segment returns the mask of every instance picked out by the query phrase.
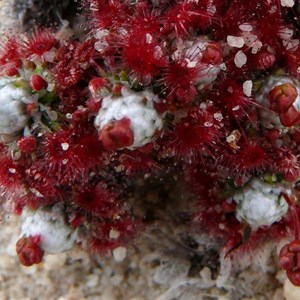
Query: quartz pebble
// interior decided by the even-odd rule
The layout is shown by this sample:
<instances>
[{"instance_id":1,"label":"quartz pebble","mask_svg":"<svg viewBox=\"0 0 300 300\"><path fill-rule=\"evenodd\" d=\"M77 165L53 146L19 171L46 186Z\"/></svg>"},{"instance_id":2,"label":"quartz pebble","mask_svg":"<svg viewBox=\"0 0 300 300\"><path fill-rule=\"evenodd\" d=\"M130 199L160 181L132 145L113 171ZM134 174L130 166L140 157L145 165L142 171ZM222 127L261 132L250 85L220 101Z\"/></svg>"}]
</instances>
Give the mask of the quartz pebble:
<instances>
[{"instance_id":1,"label":"quartz pebble","mask_svg":"<svg viewBox=\"0 0 300 300\"><path fill-rule=\"evenodd\" d=\"M124 260L126 256L126 253L127 251L125 247L118 247L113 250L113 256L116 262L120 262Z\"/></svg>"},{"instance_id":2,"label":"quartz pebble","mask_svg":"<svg viewBox=\"0 0 300 300\"><path fill-rule=\"evenodd\" d=\"M245 65L247 61L247 56L243 53L244 52L240 50L240 51L237 52L234 59L234 64L235 62L236 67L240 68L244 66Z\"/></svg>"},{"instance_id":3,"label":"quartz pebble","mask_svg":"<svg viewBox=\"0 0 300 300\"><path fill-rule=\"evenodd\" d=\"M291 284L291 283L287 278L284 284L284 288L283 290L284 292L284 296L286 300L299 300L300 298L300 287L297 287Z\"/></svg>"},{"instance_id":4,"label":"quartz pebble","mask_svg":"<svg viewBox=\"0 0 300 300\"><path fill-rule=\"evenodd\" d=\"M246 96L250 97L251 95L251 94L253 83L251 80L246 80L243 84L243 91Z\"/></svg>"},{"instance_id":5,"label":"quartz pebble","mask_svg":"<svg viewBox=\"0 0 300 300\"><path fill-rule=\"evenodd\" d=\"M244 45L244 39L243 37L233 36L227 36L227 42L229 46L238 48L242 48Z\"/></svg>"},{"instance_id":6,"label":"quartz pebble","mask_svg":"<svg viewBox=\"0 0 300 300\"><path fill-rule=\"evenodd\" d=\"M281 6L286 7L293 7L295 3L294 0L281 0Z\"/></svg>"}]
</instances>

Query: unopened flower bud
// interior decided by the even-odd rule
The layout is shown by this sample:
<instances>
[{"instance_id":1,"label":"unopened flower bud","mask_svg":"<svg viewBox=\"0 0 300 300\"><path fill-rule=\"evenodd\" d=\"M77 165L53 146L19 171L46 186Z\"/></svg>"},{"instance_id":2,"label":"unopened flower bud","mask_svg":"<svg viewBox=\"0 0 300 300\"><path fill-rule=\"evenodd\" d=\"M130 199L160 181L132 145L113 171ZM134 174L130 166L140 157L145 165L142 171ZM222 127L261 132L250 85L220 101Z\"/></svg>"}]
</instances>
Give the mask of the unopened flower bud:
<instances>
[{"instance_id":1,"label":"unopened flower bud","mask_svg":"<svg viewBox=\"0 0 300 300\"><path fill-rule=\"evenodd\" d=\"M260 109L260 116L262 120L262 125L266 128L270 129L275 128L279 129L291 127L298 125L300 122L300 87L298 82L291 78L287 76L281 76L277 77L269 77L261 88L261 92L257 95L256 99L258 103L265 108Z\"/></svg>"},{"instance_id":2,"label":"unopened flower bud","mask_svg":"<svg viewBox=\"0 0 300 300\"><path fill-rule=\"evenodd\" d=\"M4 71L5 75L11 77L12 77L18 74L19 73L17 68L13 66L11 67L6 67Z\"/></svg>"},{"instance_id":3,"label":"unopened flower bud","mask_svg":"<svg viewBox=\"0 0 300 300\"><path fill-rule=\"evenodd\" d=\"M131 121L127 118L123 118L123 119L113 122L110 123L104 126L102 130L100 131L99 138L107 150L114 150L129 147L133 144L134 140L134 135L132 130L130 126Z\"/></svg>"},{"instance_id":4,"label":"unopened flower bud","mask_svg":"<svg viewBox=\"0 0 300 300\"><path fill-rule=\"evenodd\" d=\"M35 237L29 236L31 237L23 237L19 239L16 245L16 251L18 255L20 262L25 266L31 266L34 264L38 264L42 261L44 253L44 251L40 248L39 243L39 237Z\"/></svg>"},{"instance_id":5,"label":"unopened flower bud","mask_svg":"<svg viewBox=\"0 0 300 300\"><path fill-rule=\"evenodd\" d=\"M288 270L287 272L287 276L293 285L298 286L300 286L300 270L298 269L296 270Z\"/></svg>"},{"instance_id":6,"label":"unopened flower bud","mask_svg":"<svg viewBox=\"0 0 300 300\"><path fill-rule=\"evenodd\" d=\"M12 77L20 73L18 69L22 67L22 62L19 60L14 60L16 61L12 61L6 64L5 63L4 70L4 74L7 76Z\"/></svg>"},{"instance_id":7,"label":"unopened flower bud","mask_svg":"<svg viewBox=\"0 0 300 300\"><path fill-rule=\"evenodd\" d=\"M37 75L35 74L30 77L30 84L33 90L35 91L39 91L47 88L48 84L40 75Z\"/></svg>"},{"instance_id":8,"label":"unopened flower bud","mask_svg":"<svg viewBox=\"0 0 300 300\"><path fill-rule=\"evenodd\" d=\"M280 253L279 262L281 268L285 270L288 270L293 268L295 264L295 259L294 254L289 252L288 249L288 245L286 245L281 251Z\"/></svg>"},{"instance_id":9,"label":"unopened flower bud","mask_svg":"<svg viewBox=\"0 0 300 300\"><path fill-rule=\"evenodd\" d=\"M135 92L119 84L121 96L111 94L103 98L101 102L101 107L94 121L95 126L98 130L100 139L105 147L111 150L114 149L127 148L132 150L143 146L150 142L157 137L156 134L162 127L162 118L157 112L154 107L154 102L158 99L151 91ZM115 140L117 136L118 140Z\"/></svg>"},{"instance_id":10,"label":"unopened flower bud","mask_svg":"<svg viewBox=\"0 0 300 300\"><path fill-rule=\"evenodd\" d=\"M290 127L298 125L300 122L300 112L293 106L291 106L287 112L279 115L282 125L286 127Z\"/></svg>"},{"instance_id":11,"label":"unopened flower bud","mask_svg":"<svg viewBox=\"0 0 300 300\"><path fill-rule=\"evenodd\" d=\"M281 267L282 268L287 271L287 276L292 283L296 286L300 286L300 262L298 258L298 257L300 253L300 240L294 240L282 248L279 255L279 263Z\"/></svg>"},{"instance_id":12,"label":"unopened flower bud","mask_svg":"<svg viewBox=\"0 0 300 300\"><path fill-rule=\"evenodd\" d=\"M270 108L276 112L279 113L286 113L293 104L297 98L298 94L297 90L294 85L288 82L283 84L276 86L269 92L268 97L268 98L270 102Z\"/></svg>"}]
</instances>

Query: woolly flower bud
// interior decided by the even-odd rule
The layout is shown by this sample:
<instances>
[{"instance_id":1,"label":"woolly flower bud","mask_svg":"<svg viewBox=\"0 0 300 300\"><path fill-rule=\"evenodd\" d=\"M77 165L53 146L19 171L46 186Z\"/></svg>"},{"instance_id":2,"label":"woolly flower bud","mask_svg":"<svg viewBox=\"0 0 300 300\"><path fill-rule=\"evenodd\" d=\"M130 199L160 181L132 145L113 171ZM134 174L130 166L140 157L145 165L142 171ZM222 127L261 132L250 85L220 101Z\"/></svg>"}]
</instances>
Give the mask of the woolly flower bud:
<instances>
[{"instance_id":1,"label":"woolly flower bud","mask_svg":"<svg viewBox=\"0 0 300 300\"><path fill-rule=\"evenodd\" d=\"M74 244L75 240L75 232L70 227L66 225L62 214L62 210L60 206L54 205L51 210L42 209L42 208L36 211L24 210L22 214L24 221L22 225L22 232L21 236L30 237L40 236L40 241L39 245L42 250L51 254L55 254L63 252L68 250L72 248Z\"/></svg>"},{"instance_id":2,"label":"woolly flower bud","mask_svg":"<svg viewBox=\"0 0 300 300\"><path fill-rule=\"evenodd\" d=\"M254 179L240 192L236 194L232 199L237 203L236 216L239 221L246 221L254 230L261 226L269 226L275 222L279 221L286 213L288 210L288 205L284 199L281 195L282 190L283 192L283 187L277 184L269 184L257 179Z\"/></svg>"},{"instance_id":3,"label":"woolly flower bud","mask_svg":"<svg viewBox=\"0 0 300 300\"><path fill-rule=\"evenodd\" d=\"M105 130L109 127L106 125L113 125L108 128L114 128L114 123L121 120L129 120L125 123L130 127L125 130L128 132L129 128L133 135L133 143L130 145L127 144L123 147L119 144L121 148L135 149L144 145L150 142L155 134L155 132L162 128L162 119L156 111L153 104L157 97L150 91L139 92L135 92L123 86L121 90L121 95L114 95L112 94L103 98L102 105L95 120L95 125L97 129L98 127L100 138L108 135L102 134L102 130ZM108 141L106 141L107 145Z\"/></svg>"},{"instance_id":4,"label":"woolly flower bud","mask_svg":"<svg viewBox=\"0 0 300 300\"><path fill-rule=\"evenodd\" d=\"M191 44L187 49L185 55L187 58L191 60L191 64L194 60L196 62L200 62L206 66L199 69L197 83L200 89L213 83L217 77L220 71L220 67L222 60L222 51L221 47L218 43L206 40L202 37Z\"/></svg>"},{"instance_id":5,"label":"woolly flower bud","mask_svg":"<svg viewBox=\"0 0 300 300\"><path fill-rule=\"evenodd\" d=\"M300 86L298 82L287 76L272 77L271 75L264 84L259 94L257 95L256 100L260 105L265 107L260 109L259 113L262 119L262 125L266 128L270 129L274 128L281 129L294 126L300 123Z\"/></svg>"},{"instance_id":6,"label":"woolly flower bud","mask_svg":"<svg viewBox=\"0 0 300 300\"><path fill-rule=\"evenodd\" d=\"M26 90L21 87L17 87L13 81L9 79L5 78L1 78L0 81L0 136L1 140L5 142L13 140L15 135L21 130L25 127L29 117L26 113L27 104L35 102L35 98L31 95Z\"/></svg>"}]
</instances>

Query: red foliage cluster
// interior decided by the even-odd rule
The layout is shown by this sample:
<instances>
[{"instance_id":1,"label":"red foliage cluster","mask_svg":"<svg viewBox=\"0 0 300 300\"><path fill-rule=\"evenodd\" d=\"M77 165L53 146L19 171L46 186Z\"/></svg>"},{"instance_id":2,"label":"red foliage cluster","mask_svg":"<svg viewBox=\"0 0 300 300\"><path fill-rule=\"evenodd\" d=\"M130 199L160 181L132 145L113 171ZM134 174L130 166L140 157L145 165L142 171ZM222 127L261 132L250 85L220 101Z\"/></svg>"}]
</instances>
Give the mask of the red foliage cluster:
<instances>
[{"instance_id":1,"label":"red foliage cluster","mask_svg":"<svg viewBox=\"0 0 300 300\"><path fill-rule=\"evenodd\" d=\"M59 46L59 42L56 38L54 33L47 29L40 30L40 29L29 35L25 34L18 37L9 37L7 41L2 41L0 47L0 57L1 73L2 75L13 76L17 75L19 73L18 69L25 67L33 67L32 63L42 63L49 62L53 61L54 57L54 52Z\"/></svg>"},{"instance_id":2,"label":"red foliage cluster","mask_svg":"<svg viewBox=\"0 0 300 300\"><path fill-rule=\"evenodd\" d=\"M13 81L17 88L24 89L36 98L31 104L26 103L28 122L24 130L3 141L1 152L0 189L8 198L9 208L20 214L25 207L36 209L63 202L66 224L82 233L86 237L76 242L92 252L103 252L127 243L133 238L141 221L133 214L128 195L135 182L149 178L162 187L161 179L177 172L168 182L187 186L197 203L193 223L220 242L221 251L229 257L240 249L252 249L261 242L286 236L291 232L295 221L289 214L271 226L251 231L248 226L235 217L236 205L230 197L252 179L271 174L281 183L287 184L296 196L296 183L299 178L299 145L300 104L299 63L300 59L299 24L295 21L293 8L283 7L279 1L209 0L190 1L184 0L168 1L86 0L82 2L90 20L90 32L79 40L60 41L51 30L37 30L31 35L10 38L0 44L0 75ZM142 131L146 117L138 114L141 107L149 114L158 115L164 125L150 137L151 142L133 148L137 132ZM22 263L26 265L40 262L42 253L37 243L26 237L18 242L18 252ZM293 257L300 247L293 242L282 251L282 265L286 270L299 269L299 262ZM107 98L113 107L121 99L123 107L99 130L94 124L98 113L107 111ZM124 86L133 93L126 98L151 92L157 99L150 105L147 96L138 104L125 103ZM130 117L121 115L135 105L139 108ZM116 238L109 237L112 230L119 232Z\"/></svg>"}]
</instances>

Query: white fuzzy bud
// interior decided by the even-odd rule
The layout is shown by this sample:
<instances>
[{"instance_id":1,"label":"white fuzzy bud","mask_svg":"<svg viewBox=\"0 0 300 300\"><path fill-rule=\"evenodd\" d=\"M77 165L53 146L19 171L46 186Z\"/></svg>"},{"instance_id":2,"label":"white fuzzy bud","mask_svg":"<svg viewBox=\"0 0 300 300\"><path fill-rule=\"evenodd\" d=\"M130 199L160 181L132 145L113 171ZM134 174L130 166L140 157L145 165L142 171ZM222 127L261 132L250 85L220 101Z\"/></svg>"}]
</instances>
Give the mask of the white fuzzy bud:
<instances>
[{"instance_id":1,"label":"white fuzzy bud","mask_svg":"<svg viewBox=\"0 0 300 300\"><path fill-rule=\"evenodd\" d=\"M293 7L295 4L294 0L281 0L281 6L286 7Z\"/></svg>"},{"instance_id":2,"label":"white fuzzy bud","mask_svg":"<svg viewBox=\"0 0 300 300\"><path fill-rule=\"evenodd\" d=\"M248 185L244 187L242 191L233 196L233 200L237 203L236 216L239 221L244 221L248 223L253 229L263 226L269 226L278 221L285 215L288 210L288 205L284 199L281 195L281 191L290 192L285 190L283 186L279 184L269 184L257 179L253 179Z\"/></svg>"},{"instance_id":3,"label":"white fuzzy bud","mask_svg":"<svg viewBox=\"0 0 300 300\"><path fill-rule=\"evenodd\" d=\"M3 141L12 140L15 135L26 126L29 117L26 113L26 104L35 102L35 98L31 95L23 88L16 86L12 79L5 78L1 78L0 81L0 136Z\"/></svg>"},{"instance_id":4,"label":"white fuzzy bud","mask_svg":"<svg viewBox=\"0 0 300 300\"><path fill-rule=\"evenodd\" d=\"M270 105L268 97L269 92L276 87L284 84L289 83L295 87L297 91L298 95L296 99L292 105L300 112L300 86L298 82L287 76L279 76L275 77L271 75L264 83L260 91L256 97L256 102L263 107L259 109L259 114L261 118L261 123L265 128L270 129L274 128L281 129L287 128L283 126L277 113L270 110Z\"/></svg>"},{"instance_id":5,"label":"white fuzzy bud","mask_svg":"<svg viewBox=\"0 0 300 300\"><path fill-rule=\"evenodd\" d=\"M40 236L40 247L46 252L51 254L55 254L63 252L68 250L72 248L75 242L76 237L74 231L71 227L67 226L63 218L62 209L58 206L53 206L51 210L39 209L37 211L23 210L22 216L24 220L22 226L22 232L21 236L29 237Z\"/></svg>"},{"instance_id":6,"label":"white fuzzy bud","mask_svg":"<svg viewBox=\"0 0 300 300\"><path fill-rule=\"evenodd\" d=\"M155 109L154 104L158 99L151 91L135 92L123 86L120 96L109 95L103 98L101 107L95 119L95 126L100 132L103 127L111 122L120 120L126 118L130 120L130 126L134 136L134 142L128 149L134 149L140 147L152 141L154 135L157 130L161 130L163 125L162 119Z\"/></svg>"},{"instance_id":7,"label":"white fuzzy bud","mask_svg":"<svg viewBox=\"0 0 300 300\"><path fill-rule=\"evenodd\" d=\"M209 43L210 42L203 37L199 37L196 41L192 42L191 41L187 41L185 45L186 49L185 53L185 57L189 59L190 66L193 62L196 65L199 61L200 63L204 52L207 48L207 47ZM196 83L198 85L198 89L200 90L207 86L211 85L216 79L221 70L221 66L219 65L208 64L205 68L200 68L198 72L198 79Z\"/></svg>"}]
</instances>

